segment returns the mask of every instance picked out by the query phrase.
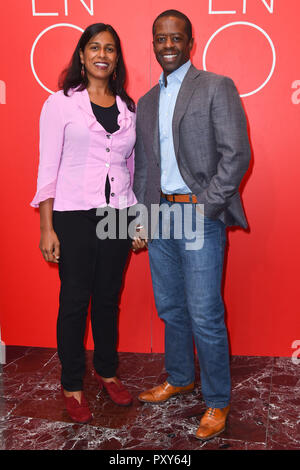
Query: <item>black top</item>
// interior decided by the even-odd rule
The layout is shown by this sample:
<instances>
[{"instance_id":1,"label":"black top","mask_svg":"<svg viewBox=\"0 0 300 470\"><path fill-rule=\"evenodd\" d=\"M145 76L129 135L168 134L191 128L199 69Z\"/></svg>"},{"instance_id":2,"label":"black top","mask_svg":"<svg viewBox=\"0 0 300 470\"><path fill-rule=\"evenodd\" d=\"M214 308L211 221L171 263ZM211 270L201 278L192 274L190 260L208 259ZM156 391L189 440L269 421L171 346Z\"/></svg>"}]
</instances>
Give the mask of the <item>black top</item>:
<instances>
[{"instance_id":1,"label":"black top","mask_svg":"<svg viewBox=\"0 0 300 470\"><path fill-rule=\"evenodd\" d=\"M95 116L97 120L107 132L111 134L112 133L116 132L119 128L118 122L117 122L119 111L116 102L112 106L108 107L103 107L91 102L91 105Z\"/></svg>"},{"instance_id":2,"label":"black top","mask_svg":"<svg viewBox=\"0 0 300 470\"><path fill-rule=\"evenodd\" d=\"M111 134L115 132L120 128L117 121L119 112L116 102L112 106L108 107L103 107L91 102L92 109L97 120L108 133ZM105 189L106 202L109 203L110 197L110 184L109 179L107 174Z\"/></svg>"}]
</instances>

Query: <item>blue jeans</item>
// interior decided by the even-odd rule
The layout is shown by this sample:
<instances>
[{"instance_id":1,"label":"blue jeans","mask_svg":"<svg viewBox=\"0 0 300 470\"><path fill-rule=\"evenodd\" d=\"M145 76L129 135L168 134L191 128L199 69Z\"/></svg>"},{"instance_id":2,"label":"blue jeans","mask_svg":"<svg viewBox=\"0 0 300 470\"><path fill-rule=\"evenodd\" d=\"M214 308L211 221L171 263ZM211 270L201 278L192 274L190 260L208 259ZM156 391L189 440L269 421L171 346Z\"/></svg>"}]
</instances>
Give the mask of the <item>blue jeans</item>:
<instances>
[{"instance_id":1,"label":"blue jeans","mask_svg":"<svg viewBox=\"0 0 300 470\"><path fill-rule=\"evenodd\" d=\"M200 216L203 230L196 228L196 204L176 203L182 215L182 221L175 227L182 227L182 238L174 230L174 217L170 222L170 238L163 237L163 231L168 224L167 215L160 212L156 236L149 245L149 256L155 301L158 314L165 324L165 367L168 374L168 382L174 386L185 386L194 381L194 339L200 366L202 393L207 407L222 408L228 405L230 398L230 375L227 331L224 321L224 307L221 291L224 251L226 243L226 226L220 221ZM195 232L198 242L198 249L187 249ZM162 199L161 203L167 204L170 208L174 203ZM184 206L189 206L189 213L185 210Z\"/></svg>"}]
</instances>

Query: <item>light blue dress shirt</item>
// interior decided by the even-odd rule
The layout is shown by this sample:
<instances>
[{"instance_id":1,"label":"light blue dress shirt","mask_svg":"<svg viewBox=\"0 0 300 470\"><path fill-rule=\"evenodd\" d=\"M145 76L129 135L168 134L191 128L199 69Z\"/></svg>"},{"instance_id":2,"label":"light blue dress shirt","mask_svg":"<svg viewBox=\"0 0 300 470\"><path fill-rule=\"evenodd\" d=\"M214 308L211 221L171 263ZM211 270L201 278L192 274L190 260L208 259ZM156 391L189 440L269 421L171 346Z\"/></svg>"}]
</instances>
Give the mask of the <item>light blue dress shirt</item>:
<instances>
[{"instance_id":1,"label":"light blue dress shirt","mask_svg":"<svg viewBox=\"0 0 300 470\"><path fill-rule=\"evenodd\" d=\"M163 193L170 194L176 193L181 194L191 193L191 191L183 180L178 167L174 149L172 129L172 120L177 97L179 91L183 80L191 64L190 60L167 76L167 87L165 87L164 78L164 74L162 73L159 80L160 87L159 108L159 120L160 142L161 164L161 189Z\"/></svg>"}]
</instances>

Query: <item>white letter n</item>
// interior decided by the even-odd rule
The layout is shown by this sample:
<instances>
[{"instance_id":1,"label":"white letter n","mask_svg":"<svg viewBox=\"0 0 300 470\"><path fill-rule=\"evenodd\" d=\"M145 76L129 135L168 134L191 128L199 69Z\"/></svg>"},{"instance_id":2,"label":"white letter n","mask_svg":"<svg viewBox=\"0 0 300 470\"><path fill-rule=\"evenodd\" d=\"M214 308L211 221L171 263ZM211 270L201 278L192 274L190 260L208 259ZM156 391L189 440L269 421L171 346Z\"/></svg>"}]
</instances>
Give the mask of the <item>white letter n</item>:
<instances>
[{"instance_id":1,"label":"white letter n","mask_svg":"<svg viewBox=\"0 0 300 470\"><path fill-rule=\"evenodd\" d=\"M267 4L266 0L262 0L263 3L271 14L273 13L274 9L274 0L270 0L270 5Z\"/></svg>"},{"instance_id":2,"label":"white letter n","mask_svg":"<svg viewBox=\"0 0 300 470\"><path fill-rule=\"evenodd\" d=\"M91 16L95 15L94 14L94 11L93 0L90 0L90 8L87 6L84 0L80 0L83 5L87 11L88 11Z\"/></svg>"}]
</instances>

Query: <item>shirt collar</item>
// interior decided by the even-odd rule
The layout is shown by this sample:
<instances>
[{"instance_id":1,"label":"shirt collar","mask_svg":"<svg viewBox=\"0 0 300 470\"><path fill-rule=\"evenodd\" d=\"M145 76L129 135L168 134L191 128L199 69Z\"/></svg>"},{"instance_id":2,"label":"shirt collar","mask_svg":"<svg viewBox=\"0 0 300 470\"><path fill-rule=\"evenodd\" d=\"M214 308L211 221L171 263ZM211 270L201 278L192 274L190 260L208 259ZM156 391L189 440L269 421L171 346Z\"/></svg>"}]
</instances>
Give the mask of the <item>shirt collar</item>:
<instances>
[{"instance_id":1,"label":"shirt collar","mask_svg":"<svg viewBox=\"0 0 300 470\"><path fill-rule=\"evenodd\" d=\"M191 61L189 59L187 62L170 74L168 75L167 80L169 84L171 82L175 79L179 80L181 84L187 72L191 65ZM159 79L160 88L164 87L164 73L162 72Z\"/></svg>"},{"instance_id":2,"label":"shirt collar","mask_svg":"<svg viewBox=\"0 0 300 470\"><path fill-rule=\"evenodd\" d=\"M81 109L86 113L86 117L87 121L89 127L95 130L98 130L98 123L93 111L92 108L89 95L86 88L80 92L75 89L71 89L69 96L73 96L73 98ZM118 125L124 120L132 118L135 121L135 114L128 110L128 108L124 101L121 99L119 95L116 95L116 101L119 112L118 119Z\"/></svg>"}]
</instances>

